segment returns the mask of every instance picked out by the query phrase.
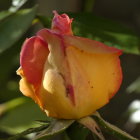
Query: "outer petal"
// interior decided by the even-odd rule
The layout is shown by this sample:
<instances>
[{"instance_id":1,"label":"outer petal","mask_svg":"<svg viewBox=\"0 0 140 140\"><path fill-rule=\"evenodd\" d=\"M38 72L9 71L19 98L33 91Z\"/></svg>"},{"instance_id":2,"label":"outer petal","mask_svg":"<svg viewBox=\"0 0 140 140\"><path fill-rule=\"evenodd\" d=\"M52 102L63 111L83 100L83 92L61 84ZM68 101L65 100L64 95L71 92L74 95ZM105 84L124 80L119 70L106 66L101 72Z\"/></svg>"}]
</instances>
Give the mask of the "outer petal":
<instances>
[{"instance_id":1,"label":"outer petal","mask_svg":"<svg viewBox=\"0 0 140 140\"><path fill-rule=\"evenodd\" d=\"M48 42L50 53L49 62L52 67L56 72L51 71L48 66L44 71L44 77L43 81L41 97L48 115L59 118L65 118L70 119L83 117L91 114L99 108L107 103L112 96L116 93L120 86L122 78L122 75L119 58L118 58L121 53L121 51L117 49L109 47L99 42L83 38L72 36L64 36L58 35L49 30L45 29L40 31L37 35L41 37ZM68 88L71 93L70 96L66 96ZM70 103L69 99L71 99L74 104ZM63 78L64 82L60 82ZM59 84L61 83L61 87ZM49 91L48 93L45 91Z\"/></svg>"},{"instance_id":2,"label":"outer petal","mask_svg":"<svg viewBox=\"0 0 140 140\"><path fill-rule=\"evenodd\" d=\"M20 89L22 93L26 96L30 97L36 102L40 105L41 109L42 108L42 104L38 96L39 96L39 92L42 80L43 71L45 62L47 61L47 59L49 51L47 45L47 43L40 38L38 37L34 37L27 39L24 43L21 51L21 55L20 59L21 67L17 70L17 74L21 76L22 78L20 81Z\"/></svg>"},{"instance_id":3,"label":"outer petal","mask_svg":"<svg viewBox=\"0 0 140 140\"><path fill-rule=\"evenodd\" d=\"M75 36L65 35L63 37L66 45L69 46L73 46L83 51L90 53L97 53L95 54L100 53L100 54L105 53L115 53L119 55L123 54L122 53L122 51L116 48L111 47L107 46L104 44L100 42L93 40L92 40L85 38Z\"/></svg>"},{"instance_id":4,"label":"outer petal","mask_svg":"<svg viewBox=\"0 0 140 140\"><path fill-rule=\"evenodd\" d=\"M35 94L34 95L35 89L34 91L34 86L28 82L25 76L24 76L22 68L21 67L17 70L17 74L21 76L22 78L20 81L19 86L20 84L20 90L24 95L29 97L36 101L37 103L38 101L38 100Z\"/></svg>"},{"instance_id":5,"label":"outer petal","mask_svg":"<svg viewBox=\"0 0 140 140\"><path fill-rule=\"evenodd\" d=\"M120 50L113 48L115 49L106 46L101 43L87 39L77 37L65 36L63 41L67 44L66 51L67 58L72 79L72 84L74 88L76 106L80 116L88 115L92 113L107 103L108 103L109 100L118 90L122 81L122 73L120 65L119 55L122 54Z\"/></svg>"},{"instance_id":6,"label":"outer petal","mask_svg":"<svg viewBox=\"0 0 140 140\"><path fill-rule=\"evenodd\" d=\"M35 86L37 86L42 83L41 82L43 73L44 65L47 59L49 52L48 48L47 43L40 38L38 37L34 37L27 39L23 45L20 56L20 61L22 69L24 74L27 79L27 81Z\"/></svg>"}]
</instances>

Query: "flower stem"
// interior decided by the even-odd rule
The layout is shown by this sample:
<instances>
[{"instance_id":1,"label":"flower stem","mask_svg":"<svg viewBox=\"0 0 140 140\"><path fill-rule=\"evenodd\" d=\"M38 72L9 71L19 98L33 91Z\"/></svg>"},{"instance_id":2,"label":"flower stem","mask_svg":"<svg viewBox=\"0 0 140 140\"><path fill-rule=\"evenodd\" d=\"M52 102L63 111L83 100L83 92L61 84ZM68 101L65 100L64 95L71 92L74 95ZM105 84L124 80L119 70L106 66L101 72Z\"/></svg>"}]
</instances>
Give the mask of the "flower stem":
<instances>
[{"instance_id":1,"label":"flower stem","mask_svg":"<svg viewBox=\"0 0 140 140\"><path fill-rule=\"evenodd\" d=\"M90 117L83 117L85 118L81 118L79 121L78 119L78 122L86 127L93 132L93 136L97 138L97 137L101 140L105 140L105 139L98 125L94 119Z\"/></svg>"},{"instance_id":2,"label":"flower stem","mask_svg":"<svg viewBox=\"0 0 140 140\"><path fill-rule=\"evenodd\" d=\"M93 114L92 118L97 122L101 129L105 131L107 133L121 140L137 140L139 139L135 138L127 133L123 131L115 126L107 122L102 118L101 117L99 114L100 113L96 113L94 114Z\"/></svg>"}]
</instances>

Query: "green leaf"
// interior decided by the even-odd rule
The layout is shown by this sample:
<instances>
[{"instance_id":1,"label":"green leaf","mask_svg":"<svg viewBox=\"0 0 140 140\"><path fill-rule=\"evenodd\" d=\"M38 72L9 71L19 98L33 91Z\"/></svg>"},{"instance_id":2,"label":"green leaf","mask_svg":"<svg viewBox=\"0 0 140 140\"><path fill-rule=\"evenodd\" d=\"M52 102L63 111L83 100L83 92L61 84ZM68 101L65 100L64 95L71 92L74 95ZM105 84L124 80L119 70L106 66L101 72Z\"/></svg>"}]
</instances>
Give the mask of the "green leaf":
<instances>
[{"instance_id":1,"label":"green leaf","mask_svg":"<svg viewBox=\"0 0 140 140\"><path fill-rule=\"evenodd\" d=\"M92 116L95 121L96 119L96 121L100 127L101 128L107 133L121 140L139 140L133 137L127 133L123 131L115 126L109 123L102 119L98 113L94 113L96 114L92 114L94 115Z\"/></svg>"},{"instance_id":2,"label":"green leaf","mask_svg":"<svg viewBox=\"0 0 140 140\"><path fill-rule=\"evenodd\" d=\"M31 24L33 19L34 19L36 12L36 6L35 8L23 10L18 11L17 13L13 14L4 20L0 22L0 32L1 30L0 35L0 53L2 52L13 45L25 32L29 27Z\"/></svg>"},{"instance_id":3,"label":"green leaf","mask_svg":"<svg viewBox=\"0 0 140 140\"><path fill-rule=\"evenodd\" d=\"M21 106L21 104L15 108L13 108L14 104L12 101L12 103L8 104L8 109L12 108L11 109L13 110L9 110L4 116L5 117L1 117L0 122L0 129L11 134L15 134L25 130L31 127L36 127L41 124L39 123L35 123L36 120L49 120L49 119L44 112L42 112L38 106L30 99L25 98L27 97L22 97L24 98L24 104L23 102ZM23 101L21 100L20 100L21 102ZM15 101L17 102L16 99ZM11 104L11 106L9 105Z\"/></svg>"},{"instance_id":4,"label":"green leaf","mask_svg":"<svg viewBox=\"0 0 140 140\"><path fill-rule=\"evenodd\" d=\"M1 85L4 83L5 85L4 81L8 82L6 81L10 79L7 79L12 72L13 74L13 69L15 66L16 68L19 63L19 53L21 48L22 42L23 44L24 39L20 39L20 41L16 42L13 46L7 49L2 53L0 55L0 61L1 67L4 69L0 69L1 75L0 81L0 85ZM1 91L2 93L2 90Z\"/></svg>"},{"instance_id":5,"label":"green leaf","mask_svg":"<svg viewBox=\"0 0 140 140\"><path fill-rule=\"evenodd\" d=\"M68 137L72 140L86 140L86 138L88 135L90 131L88 131L90 130L86 128L82 125L76 122L74 123L66 130Z\"/></svg>"},{"instance_id":6,"label":"green leaf","mask_svg":"<svg viewBox=\"0 0 140 140\"><path fill-rule=\"evenodd\" d=\"M5 140L20 140L20 138L25 136L26 135L33 133L36 133L41 131L45 129L49 126L49 122L48 124L42 125L38 127L32 128L30 128L18 134L16 134L16 135L11 137Z\"/></svg>"},{"instance_id":7,"label":"green leaf","mask_svg":"<svg viewBox=\"0 0 140 140\"><path fill-rule=\"evenodd\" d=\"M9 11L4 11L0 12L0 23L1 21L2 20L3 20L13 14L13 12L15 12L28 1L26 0L12 0L12 5L9 9Z\"/></svg>"},{"instance_id":8,"label":"green leaf","mask_svg":"<svg viewBox=\"0 0 140 140\"><path fill-rule=\"evenodd\" d=\"M2 104L0 104L0 118L1 116L2 115L7 112L10 111L10 110L15 108L25 103L26 102L25 98L19 97L20 98L16 98L12 100L6 102Z\"/></svg>"},{"instance_id":9,"label":"green leaf","mask_svg":"<svg viewBox=\"0 0 140 140\"><path fill-rule=\"evenodd\" d=\"M74 121L75 120L55 120L51 122L48 128L44 130L33 139L36 140L41 140L42 138L52 136L61 132L68 128Z\"/></svg>"},{"instance_id":10,"label":"green leaf","mask_svg":"<svg viewBox=\"0 0 140 140\"><path fill-rule=\"evenodd\" d=\"M73 25L73 30L75 35L89 38L105 43L106 45L113 46L117 48L121 49L126 53L140 54L140 37L138 36L132 31L128 28L119 23L112 21L111 20L95 16L93 14L87 13L82 13L80 14L67 14L71 16L70 17L74 18Z\"/></svg>"},{"instance_id":11,"label":"green leaf","mask_svg":"<svg viewBox=\"0 0 140 140\"><path fill-rule=\"evenodd\" d=\"M0 13L0 23L1 21L2 20L11 15L12 13L8 11L3 11L1 12Z\"/></svg>"},{"instance_id":12,"label":"green leaf","mask_svg":"<svg viewBox=\"0 0 140 140\"><path fill-rule=\"evenodd\" d=\"M15 12L16 11L28 1L26 0L12 0L12 5L9 9L10 12Z\"/></svg>"}]
</instances>

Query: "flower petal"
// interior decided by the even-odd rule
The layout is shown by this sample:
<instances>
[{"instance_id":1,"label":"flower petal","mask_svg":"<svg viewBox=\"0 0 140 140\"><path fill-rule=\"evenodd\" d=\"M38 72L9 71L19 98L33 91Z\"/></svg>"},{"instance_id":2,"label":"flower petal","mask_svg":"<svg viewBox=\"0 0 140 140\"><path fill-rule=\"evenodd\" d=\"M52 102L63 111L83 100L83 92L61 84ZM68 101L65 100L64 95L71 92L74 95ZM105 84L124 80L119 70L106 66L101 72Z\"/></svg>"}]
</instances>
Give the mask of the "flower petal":
<instances>
[{"instance_id":1,"label":"flower petal","mask_svg":"<svg viewBox=\"0 0 140 140\"><path fill-rule=\"evenodd\" d=\"M63 41L67 44L66 51L67 59L69 64L69 68L71 75L71 81L74 88L75 98L76 105L80 114L81 112L81 116L84 114L90 114L101 107L107 103L108 103L109 99L117 92L121 84L122 80L122 72L120 64L119 56L122 52L118 49L113 48L105 46L101 43L78 37L64 36L65 41ZM83 106L82 110L81 106Z\"/></svg>"},{"instance_id":2,"label":"flower petal","mask_svg":"<svg viewBox=\"0 0 140 140\"><path fill-rule=\"evenodd\" d=\"M24 95L31 98L37 103L40 105L40 101L36 95L35 93L35 89L33 85L27 81L26 77L24 75L22 68L20 67L17 71L16 70L17 74L21 76L21 79L19 83L20 89L20 90L23 94Z\"/></svg>"},{"instance_id":3,"label":"flower petal","mask_svg":"<svg viewBox=\"0 0 140 140\"><path fill-rule=\"evenodd\" d=\"M71 28L71 24L73 19L70 19L68 15L66 14L59 15L56 11L53 11L54 15L54 17L52 23L52 30L56 32L56 33L63 34L72 35L73 34Z\"/></svg>"},{"instance_id":4,"label":"flower petal","mask_svg":"<svg viewBox=\"0 0 140 140\"><path fill-rule=\"evenodd\" d=\"M43 73L44 65L47 59L49 52L47 43L40 38L38 37L34 37L27 39L23 45L21 52L20 62L22 67L23 71L24 74L27 79L27 81L35 86L39 85L41 82Z\"/></svg>"},{"instance_id":5,"label":"flower petal","mask_svg":"<svg viewBox=\"0 0 140 140\"><path fill-rule=\"evenodd\" d=\"M110 47L100 42L93 40L92 40L85 38L75 36L65 35L63 37L65 41L65 44L68 46L73 46L83 51L90 53L97 53L95 54L100 53L100 54L105 53L115 53L119 55L123 54L122 53L122 51L116 48L112 47Z\"/></svg>"}]
</instances>

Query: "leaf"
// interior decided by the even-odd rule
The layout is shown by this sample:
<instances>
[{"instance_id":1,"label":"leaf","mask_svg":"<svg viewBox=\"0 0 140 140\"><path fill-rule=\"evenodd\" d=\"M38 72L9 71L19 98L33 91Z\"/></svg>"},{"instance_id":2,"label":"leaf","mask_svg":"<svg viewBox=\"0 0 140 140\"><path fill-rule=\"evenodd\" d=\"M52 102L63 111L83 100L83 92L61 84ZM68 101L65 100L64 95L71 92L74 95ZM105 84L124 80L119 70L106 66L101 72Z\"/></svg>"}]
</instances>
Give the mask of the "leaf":
<instances>
[{"instance_id":1,"label":"leaf","mask_svg":"<svg viewBox=\"0 0 140 140\"><path fill-rule=\"evenodd\" d=\"M16 11L28 1L26 0L12 0L12 5L9 9L10 12L15 12Z\"/></svg>"},{"instance_id":2,"label":"leaf","mask_svg":"<svg viewBox=\"0 0 140 140\"><path fill-rule=\"evenodd\" d=\"M15 108L25 103L26 99L25 101L25 98L19 97L20 98L16 98L12 100L6 102L2 104L0 104L0 118L1 116L2 115L7 112L10 111L10 110Z\"/></svg>"},{"instance_id":3,"label":"leaf","mask_svg":"<svg viewBox=\"0 0 140 140\"><path fill-rule=\"evenodd\" d=\"M66 130L68 137L72 140L86 140L86 138L88 135L90 131L88 130L90 129L88 129L82 125L76 122L74 123Z\"/></svg>"},{"instance_id":4,"label":"leaf","mask_svg":"<svg viewBox=\"0 0 140 140\"><path fill-rule=\"evenodd\" d=\"M4 11L0 12L0 21L3 20L13 14L15 13L13 12L15 12L28 1L26 0L12 0L12 5L9 9L9 11Z\"/></svg>"},{"instance_id":5,"label":"leaf","mask_svg":"<svg viewBox=\"0 0 140 140\"><path fill-rule=\"evenodd\" d=\"M49 126L49 122L48 124L42 125L38 127L32 128L30 128L24 131L9 138L6 140L20 140L20 138L25 136L26 135L33 133L36 133L41 131L45 129Z\"/></svg>"},{"instance_id":6,"label":"leaf","mask_svg":"<svg viewBox=\"0 0 140 140\"><path fill-rule=\"evenodd\" d=\"M11 15L11 12L7 11L4 11L0 12L0 23L1 21L2 20L7 17Z\"/></svg>"},{"instance_id":7,"label":"leaf","mask_svg":"<svg viewBox=\"0 0 140 140\"><path fill-rule=\"evenodd\" d=\"M94 135L95 135L101 140L105 140L105 139L98 125L95 120L88 116L83 118L82 118L78 120L78 122L86 127L90 130L91 130L92 133L93 131Z\"/></svg>"},{"instance_id":8,"label":"leaf","mask_svg":"<svg viewBox=\"0 0 140 140\"><path fill-rule=\"evenodd\" d=\"M15 107L17 108L13 109L12 105L13 107L13 101L11 106L12 110L10 110L3 116L5 117L1 117L0 122L0 129L4 130L4 131L9 133L12 134L20 133L22 131L31 127L36 127L41 124L39 123L35 123L36 120L49 120L49 119L46 115L46 114L42 112L38 106L30 99L27 99L26 97L22 97L25 99L24 102L25 103L21 103L23 104ZM9 103L8 108L10 108L10 104Z\"/></svg>"},{"instance_id":9,"label":"leaf","mask_svg":"<svg viewBox=\"0 0 140 140\"><path fill-rule=\"evenodd\" d=\"M50 126L46 129L44 130L33 139L35 140L41 140L42 138L52 136L61 132L68 128L74 121L75 120L55 120L51 122Z\"/></svg>"},{"instance_id":10,"label":"leaf","mask_svg":"<svg viewBox=\"0 0 140 140\"><path fill-rule=\"evenodd\" d=\"M21 10L16 13L11 15L11 16L0 22L0 32L1 30L0 35L0 53L2 52L13 45L25 32L31 24L31 23L35 16L36 12L36 7L35 7L31 9Z\"/></svg>"},{"instance_id":11,"label":"leaf","mask_svg":"<svg viewBox=\"0 0 140 140\"><path fill-rule=\"evenodd\" d=\"M2 53L0 55L0 62L2 70L1 68L0 71L0 98L1 102L4 102L10 100L19 96L20 95L19 90L19 79L21 78L16 75L16 70L18 69L19 63L19 54L21 47L22 44L25 39L23 36L22 38L11 47L7 49Z\"/></svg>"},{"instance_id":12,"label":"leaf","mask_svg":"<svg viewBox=\"0 0 140 140\"><path fill-rule=\"evenodd\" d=\"M0 81L0 85L5 84L4 82L6 82L4 81L8 82L6 81L10 79L7 79L12 72L13 72L13 68L18 66L16 65L19 65L19 61L18 56L19 56L20 48L24 40L22 39L23 40L19 39L21 40L15 43L17 44L15 44L11 47L7 49L2 53L0 55L0 62L2 68L4 68L0 70L1 76Z\"/></svg>"},{"instance_id":13,"label":"leaf","mask_svg":"<svg viewBox=\"0 0 140 140\"><path fill-rule=\"evenodd\" d=\"M98 113L94 113L96 114L92 114L94 115L92 116L95 121L96 119L96 121L100 127L101 128L107 133L121 140L139 140L133 137L127 133L123 131L115 126L109 123L102 119Z\"/></svg>"}]
</instances>

